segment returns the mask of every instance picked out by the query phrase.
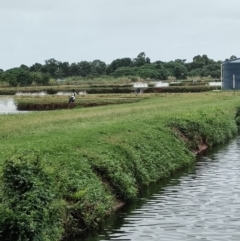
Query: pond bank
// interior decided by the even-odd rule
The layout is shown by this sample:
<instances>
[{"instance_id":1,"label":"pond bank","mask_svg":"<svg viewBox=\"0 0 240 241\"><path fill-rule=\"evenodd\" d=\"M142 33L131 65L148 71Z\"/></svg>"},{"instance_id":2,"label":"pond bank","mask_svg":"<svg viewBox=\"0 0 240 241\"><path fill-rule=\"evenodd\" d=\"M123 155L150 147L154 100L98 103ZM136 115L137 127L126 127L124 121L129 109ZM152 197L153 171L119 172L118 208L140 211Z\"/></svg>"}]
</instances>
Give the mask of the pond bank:
<instances>
[{"instance_id":1,"label":"pond bank","mask_svg":"<svg viewBox=\"0 0 240 241\"><path fill-rule=\"evenodd\" d=\"M39 111L50 110L69 109L69 104L67 103L44 103L40 104L36 103L21 103L17 104L17 109L20 111ZM87 103L72 103L70 107L71 109L74 108L84 108L100 106L116 104L117 103L105 102L92 102ZM121 104L120 102L119 104Z\"/></svg>"},{"instance_id":2,"label":"pond bank","mask_svg":"<svg viewBox=\"0 0 240 241\"><path fill-rule=\"evenodd\" d=\"M67 111L63 110L54 112L34 113L18 117L17 125L13 125L14 121L8 117L0 117L3 124L0 137L4 142L0 142L1 162L1 172L4 178L1 184L3 191L0 195L0 213L3 218L0 222L0 229L6 241L9 237L9 225L13 220L15 224L15 230L19 230L18 235L32 236L32 222L37 231L34 235L44 235L43 240L58 240L64 236L84 233L94 228L119 205L135 198L141 189L150 184L171 175L180 169L194 163L197 152L201 151L203 145L209 147L222 143L231 138L238 132L237 124L239 119L238 101L235 97L226 95L196 95L178 96L174 95L166 98L155 98L132 104L122 105L117 108L103 106L98 108L79 110ZM32 188L26 190L21 186L16 190L12 190L12 182L17 183L22 176ZM34 210L37 202L37 211L28 215L24 210L26 203ZM30 223L22 227L16 226L19 222ZM11 210L16 215L12 216L6 210ZM12 131L7 129L8 124L13 127ZM13 200L17 201L16 206L12 206ZM42 220L38 224L35 220Z\"/></svg>"}]
</instances>

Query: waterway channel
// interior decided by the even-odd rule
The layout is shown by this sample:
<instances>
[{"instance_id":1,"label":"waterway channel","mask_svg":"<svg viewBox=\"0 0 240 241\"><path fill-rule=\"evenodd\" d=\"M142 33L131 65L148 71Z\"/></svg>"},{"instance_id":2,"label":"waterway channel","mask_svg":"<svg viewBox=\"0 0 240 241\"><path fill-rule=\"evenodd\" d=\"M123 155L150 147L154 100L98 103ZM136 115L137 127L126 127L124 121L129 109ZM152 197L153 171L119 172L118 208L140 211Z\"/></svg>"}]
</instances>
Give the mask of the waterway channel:
<instances>
[{"instance_id":1,"label":"waterway channel","mask_svg":"<svg viewBox=\"0 0 240 241\"><path fill-rule=\"evenodd\" d=\"M197 240L218 241L231 241L240 240L240 136L226 144L216 149L208 152L198 158L196 165L190 168L163 182L162 181L142 191L141 195L133 202L125 206L112 217L104 223L100 230L91 233L86 237L75 240L88 241L123 240L134 241L193 241Z\"/></svg>"}]
</instances>

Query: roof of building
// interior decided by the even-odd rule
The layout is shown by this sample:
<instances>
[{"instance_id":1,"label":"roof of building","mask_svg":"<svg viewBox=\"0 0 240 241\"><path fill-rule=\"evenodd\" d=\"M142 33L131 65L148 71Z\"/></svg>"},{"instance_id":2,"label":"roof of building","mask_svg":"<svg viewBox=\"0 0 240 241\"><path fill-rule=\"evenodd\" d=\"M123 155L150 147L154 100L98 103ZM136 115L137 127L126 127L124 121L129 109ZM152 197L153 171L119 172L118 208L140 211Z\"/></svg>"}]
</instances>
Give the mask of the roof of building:
<instances>
[{"instance_id":1,"label":"roof of building","mask_svg":"<svg viewBox=\"0 0 240 241\"><path fill-rule=\"evenodd\" d=\"M225 61L224 60L224 64L227 63L240 63L240 58L236 58L236 59Z\"/></svg>"}]
</instances>

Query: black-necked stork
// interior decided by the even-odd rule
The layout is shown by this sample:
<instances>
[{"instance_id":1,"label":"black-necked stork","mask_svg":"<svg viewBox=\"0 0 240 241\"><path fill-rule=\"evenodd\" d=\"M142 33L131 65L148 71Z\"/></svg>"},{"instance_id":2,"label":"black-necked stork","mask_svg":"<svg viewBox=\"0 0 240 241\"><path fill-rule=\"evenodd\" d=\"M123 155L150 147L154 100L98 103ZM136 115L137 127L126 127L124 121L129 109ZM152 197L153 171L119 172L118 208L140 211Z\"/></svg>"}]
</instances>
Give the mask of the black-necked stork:
<instances>
[{"instance_id":1,"label":"black-necked stork","mask_svg":"<svg viewBox=\"0 0 240 241\"><path fill-rule=\"evenodd\" d=\"M75 96L77 93L73 88L72 92L73 90L73 94L70 98L69 96L69 102L68 103L70 108L71 104L73 104L75 101Z\"/></svg>"}]
</instances>

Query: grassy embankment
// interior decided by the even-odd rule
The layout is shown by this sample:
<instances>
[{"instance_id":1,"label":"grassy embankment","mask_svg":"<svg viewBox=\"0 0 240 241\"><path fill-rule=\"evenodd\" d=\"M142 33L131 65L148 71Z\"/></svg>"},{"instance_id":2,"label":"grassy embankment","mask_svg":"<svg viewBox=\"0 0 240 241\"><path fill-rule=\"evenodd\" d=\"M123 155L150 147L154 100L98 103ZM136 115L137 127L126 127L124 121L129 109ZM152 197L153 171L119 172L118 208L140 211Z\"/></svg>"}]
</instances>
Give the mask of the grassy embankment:
<instances>
[{"instance_id":1,"label":"grassy embankment","mask_svg":"<svg viewBox=\"0 0 240 241\"><path fill-rule=\"evenodd\" d=\"M53 95L37 96L22 95L20 96L8 96L14 98L19 110L46 110L65 109L69 108L68 101L69 95ZM76 100L72 107L76 108L89 107L114 104L132 103L140 101L142 99L149 98L148 95L128 94L94 94L90 95L76 95Z\"/></svg>"},{"instance_id":2,"label":"grassy embankment","mask_svg":"<svg viewBox=\"0 0 240 241\"><path fill-rule=\"evenodd\" d=\"M1 175L0 208L0 230L2 234L2 240L18 240L38 240L59 240L64 233L66 235L80 233L89 228L94 228L101 219L122 203L137 196L139 189L171 174L176 170L194 162L195 158L193 151L198 151L202 144L211 146L225 141L237 133L236 117L237 109L240 104L240 93L233 94L229 92L208 92L196 94L165 94L153 95L137 103L96 107L83 109L61 110L50 112L38 112L26 114L0 116L0 171Z\"/></svg>"}]
</instances>

